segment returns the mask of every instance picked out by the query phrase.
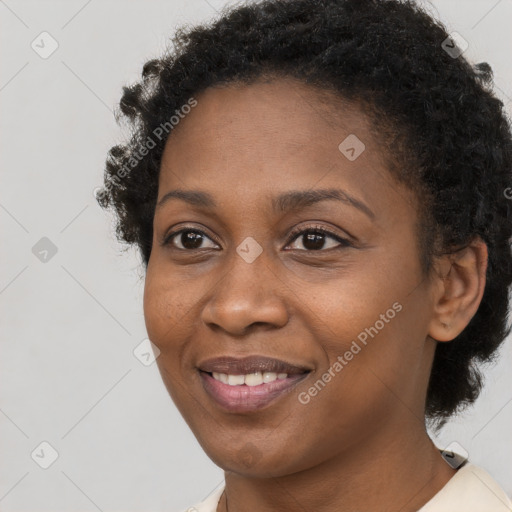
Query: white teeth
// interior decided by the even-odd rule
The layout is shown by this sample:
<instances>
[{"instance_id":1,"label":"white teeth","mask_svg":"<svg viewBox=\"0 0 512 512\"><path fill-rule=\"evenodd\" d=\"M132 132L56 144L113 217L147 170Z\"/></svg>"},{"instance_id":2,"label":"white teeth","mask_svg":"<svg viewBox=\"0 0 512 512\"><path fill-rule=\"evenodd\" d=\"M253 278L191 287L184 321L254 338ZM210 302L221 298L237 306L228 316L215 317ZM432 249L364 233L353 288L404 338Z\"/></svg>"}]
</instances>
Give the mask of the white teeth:
<instances>
[{"instance_id":1,"label":"white teeth","mask_svg":"<svg viewBox=\"0 0 512 512\"><path fill-rule=\"evenodd\" d=\"M213 372L212 374L215 379L220 381L226 384L228 383L228 377L226 374L222 374L217 372Z\"/></svg>"},{"instance_id":2,"label":"white teeth","mask_svg":"<svg viewBox=\"0 0 512 512\"><path fill-rule=\"evenodd\" d=\"M231 385L243 385L244 383L244 375L228 375L228 384Z\"/></svg>"},{"instance_id":3,"label":"white teeth","mask_svg":"<svg viewBox=\"0 0 512 512\"><path fill-rule=\"evenodd\" d=\"M251 386L256 386L265 383L269 383L278 379L282 380L287 378L288 374L284 373L266 372L257 372L245 375L230 375L216 372L212 372L213 378L226 384L234 386L244 385Z\"/></svg>"},{"instance_id":4,"label":"white teeth","mask_svg":"<svg viewBox=\"0 0 512 512\"><path fill-rule=\"evenodd\" d=\"M263 377L261 372L256 372L254 373L245 375L245 384L249 386L254 386L259 385L263 383Z\"/></svg>"}]
</instances>

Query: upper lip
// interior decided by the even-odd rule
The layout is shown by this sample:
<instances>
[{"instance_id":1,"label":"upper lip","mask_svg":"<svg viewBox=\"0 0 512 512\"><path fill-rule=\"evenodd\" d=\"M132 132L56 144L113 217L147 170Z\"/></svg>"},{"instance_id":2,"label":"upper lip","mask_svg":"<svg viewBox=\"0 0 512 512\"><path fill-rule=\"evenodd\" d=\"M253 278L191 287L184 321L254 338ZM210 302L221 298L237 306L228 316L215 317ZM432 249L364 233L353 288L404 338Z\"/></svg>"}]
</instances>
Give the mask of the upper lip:
<instances>
[{"instance_id":1,"label":"upper lip","mask_svg":"<svg viewBox=\"0 0 512 512\"><path fill-rule=\"evenodd\" d=\"M259 372L268 372L292 374L299 374L311 371L311 369L302 366L298 366L279 359L267 357L259 355L253 355L242 358L238 358L230 356L223 356L205 360L198 365L199 370L210 373L214 372L219 373L235 375L247 374Z\"/></svg>"}]
</instances>

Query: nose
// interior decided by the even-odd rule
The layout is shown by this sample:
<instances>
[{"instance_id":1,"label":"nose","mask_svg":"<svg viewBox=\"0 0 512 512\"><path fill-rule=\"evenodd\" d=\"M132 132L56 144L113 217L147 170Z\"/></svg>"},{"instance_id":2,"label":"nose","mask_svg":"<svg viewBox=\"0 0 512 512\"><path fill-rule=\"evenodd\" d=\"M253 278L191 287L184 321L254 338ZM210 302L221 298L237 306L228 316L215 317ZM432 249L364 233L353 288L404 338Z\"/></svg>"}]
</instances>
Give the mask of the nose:
<instances>
[{"instance_id":1,"label":"nose","mask_svg":"<svg viewBox=\"0 0 512 512\"><path fill-rule=\"evenodd\" d=\"M289 317L286 305L286 294L287 286L271 267L263 252L256 260L249 263L238 254L234 253L224 269L224 274L211 291L211 296L205 304L201 314L202 320L210 329L221 329L234 336L242 336L247 334L249 330L259 326L265 329L274 329L286 325Z\"/></svg>"}]
</instances>

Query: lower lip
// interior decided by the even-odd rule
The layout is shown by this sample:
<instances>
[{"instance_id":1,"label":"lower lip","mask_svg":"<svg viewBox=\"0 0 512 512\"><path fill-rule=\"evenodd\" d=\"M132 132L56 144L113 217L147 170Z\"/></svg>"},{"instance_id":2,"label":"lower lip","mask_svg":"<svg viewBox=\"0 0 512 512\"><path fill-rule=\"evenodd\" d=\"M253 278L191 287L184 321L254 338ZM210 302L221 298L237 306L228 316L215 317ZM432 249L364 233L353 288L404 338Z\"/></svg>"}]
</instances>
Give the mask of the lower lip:
<instances>
[{"instance_id":1,"label":"lower lip","mask_svg":"<svg viewBox=\"0 0 512 512\"><path fill-rule=\"evenodd\" d=\"M261 409L280 397L288 393L300 382L306 378L309 372L289 376L285 379L278 379L269 383L265 383L255 386L249 386L245 384L236 386L225 384L215 379L208 373L199 371L205 391L218 405L231 412L248 412Z\"/></svg>"}]
</instances>

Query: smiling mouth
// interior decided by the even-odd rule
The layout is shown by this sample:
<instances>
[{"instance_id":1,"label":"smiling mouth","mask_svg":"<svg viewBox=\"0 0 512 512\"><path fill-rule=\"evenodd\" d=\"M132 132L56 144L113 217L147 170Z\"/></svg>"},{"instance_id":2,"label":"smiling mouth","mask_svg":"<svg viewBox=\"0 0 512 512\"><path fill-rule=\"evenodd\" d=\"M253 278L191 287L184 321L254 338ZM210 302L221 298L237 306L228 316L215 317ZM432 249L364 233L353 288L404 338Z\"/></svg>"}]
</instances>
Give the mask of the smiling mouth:
<instances>
[{"instance_id":1,"label":"smiling mouth","mask_svg":"<svg viewBox=\"0 0 512 512\"><path fill-rule=\"evenodd\" d=\"M280 359L259 355L248 356L243 358L238 358L226 355L204 361L198 364L197 369L200 375L203 388L210 399L224 411L238 413L256 411L268 406L290 392L311 373L312 369L305 366L291 363Z\"/></svg>"},{"instance_id":2,"label":"smiling mouth","mask_svg":"<svg viewBox=\"0 0 512 512\"><path fill-rule=\"evenodd\" d=\"M219 374L215 371L215 376L210 372L199 371L203 388L208 396L216 406L221 408L224 412L237 413L246 413L255 412L277 403L279 399L290 393L297 385L308 377L309 371L292 375L271 373L273 372L238 375ZM222 381L227 379L227 383ZM267 382L263 381L266 377Z\"/></svg>"}]
</instances>

